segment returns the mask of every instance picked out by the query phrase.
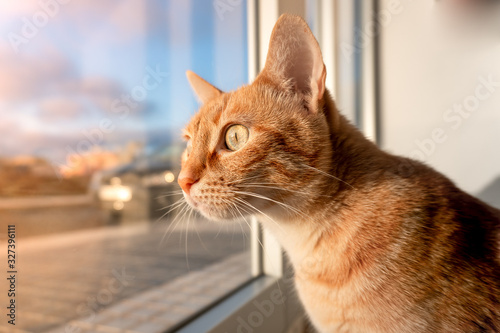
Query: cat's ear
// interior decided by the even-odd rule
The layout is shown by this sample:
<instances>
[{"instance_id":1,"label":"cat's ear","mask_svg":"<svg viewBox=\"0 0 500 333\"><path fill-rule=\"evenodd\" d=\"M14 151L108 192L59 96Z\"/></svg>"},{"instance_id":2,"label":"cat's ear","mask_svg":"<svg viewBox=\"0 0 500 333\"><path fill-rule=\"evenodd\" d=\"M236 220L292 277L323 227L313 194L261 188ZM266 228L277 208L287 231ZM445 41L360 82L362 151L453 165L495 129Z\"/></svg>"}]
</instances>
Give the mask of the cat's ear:
<instances>
[{"instance_id":1,"label":"cat's ear","mask_svg":"<svg viewBox=\"0 0 500 333\"><path fill-rule=\"evenodd\" d=\"M193 90L197 96L200 101L204 104L210 100L215 98L222 94L222 91L217 88L209 83L193 72L188 70L186 73L187 78Z\"/></svg>"},{"instance_id":2,"label":"cat's ear","mask_svg":"<svg viewBox=\"0 0 500 333\"><path fill-rule=\"evenodd\" d=\"M302 18L294 15L286 14L282 14L278 20L272 32L265 66L261 74L279 86L287 89L291 89L303 96L311 112L317 112L318 101L322 99L325 89L326 70L319 45L307 24Z\"/></svg>"}]
</instances>

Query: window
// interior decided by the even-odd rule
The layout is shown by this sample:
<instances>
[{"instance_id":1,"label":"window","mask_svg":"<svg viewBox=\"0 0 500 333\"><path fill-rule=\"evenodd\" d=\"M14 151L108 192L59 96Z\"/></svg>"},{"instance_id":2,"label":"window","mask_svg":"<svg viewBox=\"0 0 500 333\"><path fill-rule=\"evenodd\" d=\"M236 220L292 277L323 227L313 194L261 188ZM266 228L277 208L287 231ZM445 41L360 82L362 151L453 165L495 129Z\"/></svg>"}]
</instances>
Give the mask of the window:
<instances>
[{"instance_id":1,"label":"window","mask_svg":"<svg viewBox=\"0 0 500 333\"><path fill-rule=\"evenodd\" d=\"M251 279L250 231L245 223L225 226L194 217L175 202L180 198L176 181L183 144L180 140L180 130L199 107L185 77L185 70L191 69L223 90L234 89L248 81L247 34L247 7L244 1L224 2L224 7L213 1L96 1L74 2L55 0L0 4L0 60L0 207L1 243L6 252L8 235L14 235L16 257L12 267L15 292L15 310L10 311L17 329L33 332L78 332L99 331L156 332L173 330L244 283ZM12 328L3 313L0 330Z\"/></svg>"}]
</instances>

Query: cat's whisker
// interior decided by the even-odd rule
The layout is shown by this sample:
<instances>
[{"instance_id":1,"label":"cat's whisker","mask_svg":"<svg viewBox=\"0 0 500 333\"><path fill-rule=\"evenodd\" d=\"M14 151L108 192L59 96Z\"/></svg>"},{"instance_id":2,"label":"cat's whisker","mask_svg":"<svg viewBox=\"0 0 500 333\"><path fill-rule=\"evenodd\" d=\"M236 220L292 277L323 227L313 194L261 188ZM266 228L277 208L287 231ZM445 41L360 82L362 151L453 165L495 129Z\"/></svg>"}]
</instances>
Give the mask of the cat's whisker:
<instances>
[{"instance_id":1,"label":"cat's whisker","mask_svg":"<svg viewBox=\"0 0 500 333\"><path fill-rule=\"evenodd\" d=\"M251 230L253 229L248 221L240 211L238 208L238 206L236 203L233 203L235 207L238 211L242 217L249 228ZM266 251L263 251L264 254L271 263L271 266L273 262ZM262 250L264 250L264 248L263 244L259 238L257 238L257 240L260 245ZM244 207L240 207L244 212L249 213ZM282 294L282 291L280 286L278 282L278 288L281 294Z\"/></svg>"},{"instance_id":2,"label":"cat's whisker","mask_svg":"<svg viewBox=\"0 0 500 333\"><path fill-rule=\"evenodd\" d=\"M179 195L183 193L182 190L176 190L178 191L173 191L167 194L156 196L155 199L158 199L166 197L174 196Z\"/></svg>"},{"instance_id":3,"label":"cat's whisker","mask_svg":"<svg viewBox=\"0 0 500 333\"><path fill-rule=\"evenodd\" d=\"M234 204L235 209L236 209L243 219L245 223L246 223L250 230L252 230L251 224L248 221L245 217L241 212L240 209L244 211L245 213L250 214L252 213L250 212L249 212L243 207L237 207L239 206L235 203L232 203L233 206ZM264 249L264 247L260 239L257 238L257 240L260 245L262 249L263 251Z\"/></svg>"},{"instance_id":4,"label":"cat's whisker","mask_svg":"<svg viewBox=\"0 0 500 333\"><path fill-rule=\"evenodd\" d=\"M259 187L273 189L284 191L288 191L294 193L301 194L305 195L310 196L310 193L294 190L280 187L276 186L267 186L270 185L279 185L281 184L265 183L249 183L247 184L243 184L239 186L244 187ZM323 196L330 197L332 196L326 195L320 195Z\"/></svg>"},{"instance_id":5,"label":"cat's whisker","mask_svg":"<svg viewBox=\"0 0 500 333\"><path fill-rule=\"evenodd\" d=\"M171 212L177 209L178 209L184 205L188 206L188 205L184 198L183 198L178 201L180 202L175 203L175 206L171 208L171 209L160 216L155 222L155 224L159 222L166 216ZM167 228L166 233L170 229L173 223L177 218L179 216L180 212L174 217L174 219ZM162 237L162 241L163 243L163 239ZM183 210L185 208L184 206Z\"/></svg>"},{"instance_id":6,"label":"cat's whisker","mask_svg":"<svg viewBox=\"0 0 500 333\"><path fill-rule=\"evenodd\" d=\"M234 207L234 203L230 203L230 207L229 207L231 215L235 218L234 219L235 223L239 225L241 231L243 236L244 236L244 241L246 237L246 233L243 228L239 218L236 213L237 213L236 209L235 208L237 207Z\"/></svg>"},{"instance_id":7,"label":"cat's whisker","mask_svg":"<svg viewBox=\"0 0 500 333\"><path fill-rule=\"evenodd\" d=\"M231 203L234 207L235 211L239 214L246 223L248 226L248 222L246 222L246 219L240 211L237 206L236 203ZM242 225L243 224L239 222L239 219L238 221L238 225L239 225L242 232L244 236L244 240L249 238L248 237L248 236ZM245 243L244 246L245 248Z\"/></svg>"},{"instance_id":8,"label":"cat's whisker","mask_svg":"<svg viewBox=\"0 0 500 333\"><path fill-rule=\"evenodd\" d=\"M312 170L314 170L318 172L319 173L337 180L347 185L353 189L355 189L355 187L341 179L333 175L327 173L321 170L303 163L302 165Z\"/></svg>"},{"instance_id":9,"label":"cat's whisker","mask_svg":"<svg viewBox=\"0 0 500 333\"><path fill-rule=\"evenodd\" d=\"M187 214L191 208L188 204L186 208L186 209L183 210L181 216L178 221L177 224L182 224L180 223L186 222L186 220L185 218ZM183 228L180 228L179 237L179 243L181 243L182 239L182 232L185 231L186 231L187 234L187 226L186 224L186 228L182 229ZM188 222L187 223L188 225Z\"/></svg>"},{"instance_id":10,"label":"cat's whisker","mask_svg":"<svg viewBox=\"0 0 500 333\"><path fill-rule=\"evenodd\" d=\"M264 176L260 175L256 175L256 176L249 177L236 180L228 182L226 182L226 184L230 184L241 183L245 181L246 181L258 178L262 178Z\"/></svg>"},{"instance_id":11,"label":"cat's whisker","mask_svg":"<svg viewBox=\"0 0 500 333\"><path fill-rule=\"evenodd\" d=\"M251 214L251 212L249 212L243 207L237 207L239 206L235 203L232 203L237 211L240 215L248 227L251 233L252 229L252 227L251 225L241 211L241 210L247 214ZM262 250L264 251L264 247L260 239L258 238L256 238Z\"/></svg>"},{"instance_id":12,"label":"cat's whisker","mask_svg":"<svg viewBox=\"0 0 500 333\"><path fill-rule=\"evenodd\" d=\"M207 252L209 251L208 249L201 238L201 237L198 230L196 221L198 220L194 220L194 224L193 222L194 228L195 230L198 238L202 246ZM198 217L198 214L196 210L192 208L191 207L190 216L188 217L190 220L192 215L194 219Z\"/></svg>"},{"instance_id":13,"label":"cat's whisker","mask_svg":"<svg viewBox=\"0 0 500 333\"><path fill-rule=\"evenodd\" d=\"M158 223L166 216L171 212L180 207L184 202L185 204L185 199L186 198L182 197L174 203L170 205L166 208L164 209L168 209L168 207L172 207L168 211L163 214L158 218L157 218L153 224L155 225Z\"/></svg>"},{"instance_id":14,"label":"cat's whisker","mask_svg":"<svg viewBox=\"0 0 500 333\"><path fill-rule=\"evenodd\" d=\"M188 202L183 201L184 206L171 222L162 238L161 243L159 244L163 244L164 241L168 241L168 240L170 236L176 228L179 223L180 223L181 219L181 215L184 215L184 213L190 206L186 203ZM170 230L170 235L169 233Z\"/></svg>"},{"instance_id":15,"label":"cat's whisker","mask_svg":"<svg viewBox=\"0 0 500 333\"><path fill-rule=\"evenodd\" d=\"M242 225L242 222L241 224L240 219L236 213L237 213L243 218L244 218L240 211L238 209L235 203L223 198L220 198L221 201L228 205L229 205L229 211L233 217L235 222L238 224L241 230L244 237L244 240L248 238L248 236Z\"/></svg>"},{"instance_id":16,"label":"cat's whisker","mask_svg":"<svg viewBox=\"0 0 500 333\"><path fill-rule=\"evenodd\" d=\"M264 216L274 223L275 223L278 228L282 231L284 231L284 228L283 230L282 226L269 216L243 199L235 197L236 200L242 203L251 209L252 209L256 212Z\"/></svg>"},{"instance_id":17,"label":"cat's whisker","mask_svg":"<svg viewBox=\"0 0 500 333\"><path fill-rule=\"evenodd\" d=\"M228 200L221 200L227 204L229 204L229 211L233 217L234 221L237 221L238 220L238 216L236 215L235 211L232 206L234 204L232 203Z\"/></svg>"},{"instance_id":18,"label":"cat's whisker","mask_svg":"<svg viewBox=\"0 0 500 333\"><path fill-rule=\"evenodd\" d=\"M231 205L227 208L229 208L229 212L233 217L233 221L239 225L242 231L243 234L244 232L242 228L241 225L238 220L238 216L237 216L235 211ZM231 238L231 245L234 239L235 232L233 226L233 232ZM222 200L220 201L227 202L226 200Z\"/></svg>"},{"instance_id":19,"label":"cat's whisker","mask_svg":"<svg viewBox=\"0 0 500 333\"><path fill-rule=\"evenodd\" d=\"M255 193L244 191L233 191L234 193L246 195L265 200L278 204L284 208L285 208L294 212L304 217L307 217L304 214L295 208L285 203L266 197L266 196Z\"/></svg>"},{"instance_id":20,"label":"cat's whisker","mask_svg":"<svg viewBox=\"0 0 500 333\"><path fill-rule=\"evenodd\" d=\"M219 228L217 233L214 237L215 240L219 235L222 229L222 225L220 224L219 223Z\"/></svg>"},{"instance_id":21,"label":"cat's whisker","mask_svg":"<svg viewBox=\"0 0 500 333\"><path fill-rule=\"evenodd\" d=\"M180 215L180 211L170 223L167 229L163 235L161 242L162 243L170 238L170 235L174 232L177 227L178 222L179 223L178 219ZM186 206L184 206L183 208L182 206L181 213L185 208L186 210Z\"/></svg>"},{"instance_id":22,"label":"cat's whisker","mask_svg":"<svg viewBox=\"0 0 500 333\"><path fill-rule=\"evenodd\" d=\"M182 197L175 202L165 207L158 209L158 211L169 209L171 209L165 213L162 217L169 213L177 207L172 207L175 205L179 205L179 203L182 203L185 199L186 198Z\"/></svg>"},{"instance_id":23,"label":"cat's whisker","mask_svg":"<svg viewBox=\"0 0 500 333\"><path fill-rule=\"evenodd\" d=\"M190 270L190 269L188 257L188 235L189 229L190 217L189 216L191 215L192 207L189 206L188 213L189 211L189 215L187 221L185 235L185 249L186 265L189 272Z\"/></svg>"}]
</instances>

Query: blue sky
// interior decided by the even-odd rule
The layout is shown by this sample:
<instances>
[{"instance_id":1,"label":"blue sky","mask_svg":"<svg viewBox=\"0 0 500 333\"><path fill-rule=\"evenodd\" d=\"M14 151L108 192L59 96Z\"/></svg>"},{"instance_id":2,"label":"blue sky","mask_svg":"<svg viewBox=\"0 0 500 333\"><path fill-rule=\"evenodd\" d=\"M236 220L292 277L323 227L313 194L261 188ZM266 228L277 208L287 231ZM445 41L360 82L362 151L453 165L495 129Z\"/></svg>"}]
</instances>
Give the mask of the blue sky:
<instances>
[{"instance_id":1,"label":"blue sky","mask_svg":"<svg viewBox=\"0 0 500 333\"><path fill-rule=\"evenodd\" d=\"M199 0L143 1L90 0L83 2L71 2L52 9L52 13L42 8L38 0L19 3L0 4L0 122L0 156L40 155L54 161L63 159L69 147L74 148L98 130L103 119L110 119L113 131L102 132L102 140L94 140L101 146L117 149L130 141L142 141L153 146L178 137L180 129L189 119L198 106L185 77L185 71L190 68L223 90L233 90L247 82L246 24L245 2L232 6L221 15L210 1ZM168 73L155 88L147 90L147 99L138 101L131 100L134 105L126 117L119 117L112 105L124 105L122 97L142 90L143 80L154 69ZM42 20L34 35L25 39L26 25L33 24L37 18Z\"/></svg>"}]
</instances>

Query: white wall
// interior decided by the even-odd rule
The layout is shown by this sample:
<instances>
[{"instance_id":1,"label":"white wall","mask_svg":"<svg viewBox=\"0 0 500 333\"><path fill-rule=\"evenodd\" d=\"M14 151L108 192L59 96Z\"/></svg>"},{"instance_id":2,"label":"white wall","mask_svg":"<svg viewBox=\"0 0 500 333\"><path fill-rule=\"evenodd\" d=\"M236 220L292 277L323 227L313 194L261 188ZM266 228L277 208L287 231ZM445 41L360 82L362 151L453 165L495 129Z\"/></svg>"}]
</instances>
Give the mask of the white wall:
<instances>
[{"instance_id":1,"label":"white wall","mask_svg":"<svg viewBox=\"0 0 500 333\"><path fill-rule=\"evenodd\" d=\"M481 1L431 0L381 0L378 13L387 12L392 3L394 13L389 20L380 23L382 27L380 37L381 143L382 147L397 154L419 158L450 177L463 189L475 195L496 180L500 183L500 4L478 5ZM495 194L490 193L486 199L491 203L500 205L500 190ZM497 83L497 87L487 87L481 82L490 78ZM454 105L462 105L463 115L453 111ZM476 3L476 5L464 5L464 3Z\"/></svg>"}]
</instances>

